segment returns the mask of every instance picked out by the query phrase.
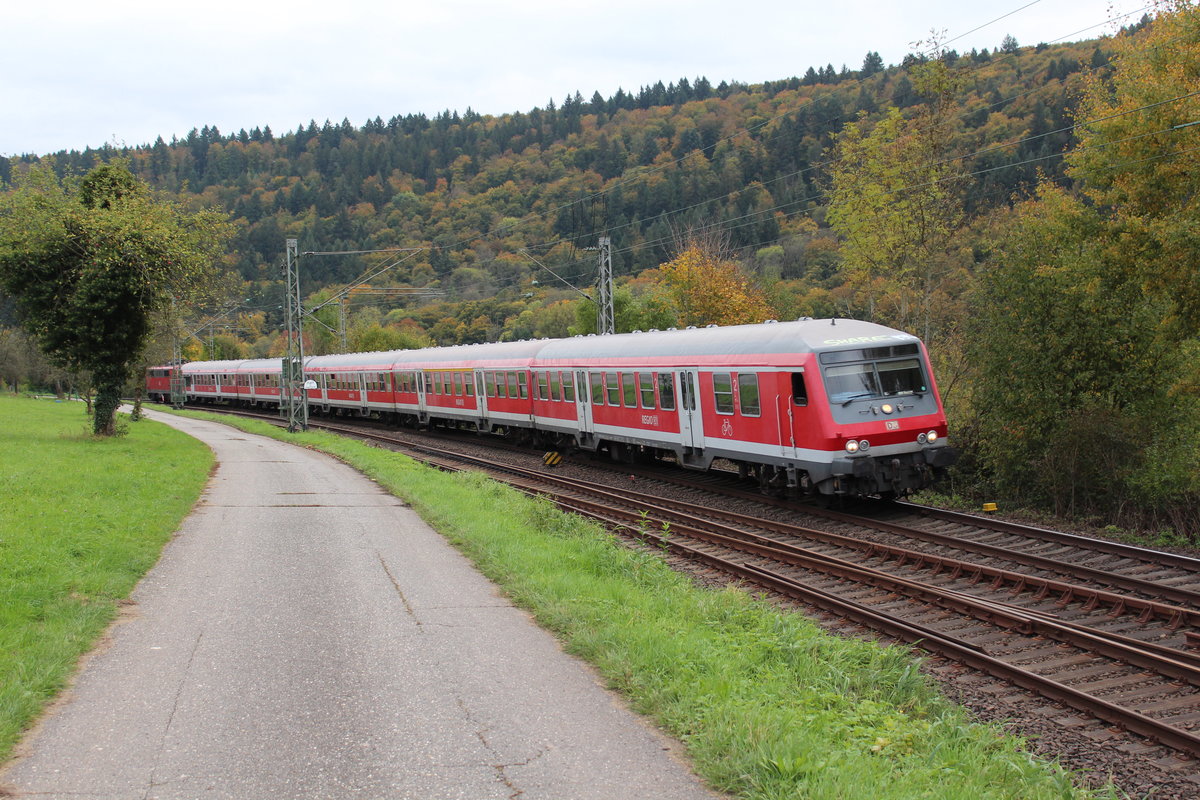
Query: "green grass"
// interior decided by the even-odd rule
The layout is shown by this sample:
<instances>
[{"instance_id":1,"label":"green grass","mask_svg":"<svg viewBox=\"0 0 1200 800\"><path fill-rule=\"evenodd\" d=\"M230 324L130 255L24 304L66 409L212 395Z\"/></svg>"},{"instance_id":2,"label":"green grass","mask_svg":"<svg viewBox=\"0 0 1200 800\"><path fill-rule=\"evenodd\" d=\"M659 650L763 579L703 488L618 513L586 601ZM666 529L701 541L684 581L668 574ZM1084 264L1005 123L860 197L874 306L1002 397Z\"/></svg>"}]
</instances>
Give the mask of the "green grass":
<instances>
[{"instance_id":1,"label":"green grass","mask_svg":"<svg viewBox=\"0 0 1200 800\"><path fill-rule=\"evenodd\" d=\"M30 400L0 395L0 750L0 763L8 756L20 733L69 679L79 659L115 617L120 601L128 596L138 579L157 561L161 549L193 505L207 479L214 457L205 445L164 425L146 422L127 425L127 435L107 439L93 438L83 404Z\"/></svg>"},{"instance_id":2,"label":"green grass","mask_svg":"<svg viewBox=\"0 0 1200 800\"><path fill-rule=\"evenodd\" d=\"M846 800L865 798L1071 798L1091 796L1053 765L1033 759L996 728L968 722L961 710L941 698L921 673L908 650L827 636L801 615L785 613L738 590L704 591L667 567L654 553L627 549L599 527L474 474L444 474L398 455L323 433L288 434L259 422L221 419L244 429L323 450L340 457L407 501L545 627L555 632L568 650L591 662L631 704L686 744L698 773L716 789L742 798L824 798Z\"/></svg>"}]
</instances>

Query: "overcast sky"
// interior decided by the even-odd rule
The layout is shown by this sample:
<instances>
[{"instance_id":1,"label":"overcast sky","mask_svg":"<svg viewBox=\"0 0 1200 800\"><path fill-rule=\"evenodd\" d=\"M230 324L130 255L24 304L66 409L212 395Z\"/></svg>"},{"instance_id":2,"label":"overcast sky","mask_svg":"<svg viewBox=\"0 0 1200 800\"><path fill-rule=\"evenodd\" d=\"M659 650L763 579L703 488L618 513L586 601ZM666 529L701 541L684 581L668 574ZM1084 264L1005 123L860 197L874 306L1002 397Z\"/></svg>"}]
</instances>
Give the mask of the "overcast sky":
<instances>
[{"instance_id":1,"label":"overcast sky","mask_svg":"<svg viewBox=\"0 0 1200 800\"><path fill-rule=\"evenodd\" d=\"M1135 21L1145 11L1145 0L1001 0L996 4L951 0L867 1L759 0L461 0L398 1L218 0L195 4L142 0L70 1L10 4L4 11L0 59L0 155L37 154L109 144L134 146L185 135L191 129L215 124L225 134L269 125L277 135L313 120L351 121L356 127L373 118L471 108L485 114L525 111L578 90L586 97L703 75L715 85L723 80L755 83L803 74L809 66L859 67L867 51L878 51L887 64L897 63L932 31L942 31L958 51L997 47L1008 33L1022 45L1089 38L1113 32L1112 16L1129 13L1121 22Z\"/></svg>"}]
</instances>

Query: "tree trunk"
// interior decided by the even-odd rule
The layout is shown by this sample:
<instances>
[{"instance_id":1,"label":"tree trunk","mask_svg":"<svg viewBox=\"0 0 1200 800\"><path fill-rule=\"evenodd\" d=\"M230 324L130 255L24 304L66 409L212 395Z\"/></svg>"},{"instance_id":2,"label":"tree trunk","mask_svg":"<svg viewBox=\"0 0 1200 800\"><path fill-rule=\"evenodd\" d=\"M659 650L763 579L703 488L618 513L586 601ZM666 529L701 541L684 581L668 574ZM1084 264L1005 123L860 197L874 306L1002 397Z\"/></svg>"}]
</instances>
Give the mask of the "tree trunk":
<instances>
[{"instance_id":1,"label":"tree trunk","mask_svg":"<svg viewBox=\"0 0 1200 800\"><path fill-rule=\"evenodd\" d=\"M115 413L120 404L121 383L109 384L97 385L94 409L93 428L94 434L98 436L112 436L116 433L115 418Z\"/></svg>"}]
</instances>

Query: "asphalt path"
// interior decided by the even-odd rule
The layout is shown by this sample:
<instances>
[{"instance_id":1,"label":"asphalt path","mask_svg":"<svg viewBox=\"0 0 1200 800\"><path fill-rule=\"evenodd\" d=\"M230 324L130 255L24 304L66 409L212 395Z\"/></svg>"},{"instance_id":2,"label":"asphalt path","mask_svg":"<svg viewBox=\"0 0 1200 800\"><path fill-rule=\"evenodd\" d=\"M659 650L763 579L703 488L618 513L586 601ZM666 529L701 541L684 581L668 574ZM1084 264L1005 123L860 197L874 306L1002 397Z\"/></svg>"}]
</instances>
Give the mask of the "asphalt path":
<instances>
[{"instance_id":1,"label":"asphalt path","mask_svg":"<svg viewBox=\"0 0 1200 800\"><path fill-rule=\"evenodd\" d=\"M218 466L200 502L133 595L133 603L59 703L18 748L18 757L0 773L0 795L98 800L213 798L440 798L501 799L714 798L676 757L681 749L623 706L586 665L571 657L402 503L370 480L328 456L216 424L153 413L149 414L207 442L217 454Z\"/></svg>"}]
</instances>

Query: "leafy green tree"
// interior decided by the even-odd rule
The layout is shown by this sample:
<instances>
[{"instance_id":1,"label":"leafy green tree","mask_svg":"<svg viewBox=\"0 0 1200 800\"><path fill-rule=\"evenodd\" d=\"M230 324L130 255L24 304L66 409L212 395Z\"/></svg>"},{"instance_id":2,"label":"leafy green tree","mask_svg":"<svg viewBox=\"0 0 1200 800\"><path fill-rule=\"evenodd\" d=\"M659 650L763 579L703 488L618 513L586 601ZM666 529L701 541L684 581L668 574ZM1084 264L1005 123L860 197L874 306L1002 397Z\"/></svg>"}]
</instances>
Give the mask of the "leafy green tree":
<instances>
[{"instance_id":1,"label":"leafy green tree","mask_svg":"<svg viewBox=\"0 0 1200 800\"><path fill-rule=\"evenodd\" d=\"M938 136L937 128L923 128L905 119L901 111L892 107L874 127L864 119L847 124L837 139L827 220L843 240L841 249L842 269L852 307L872 318L919 334L929 342L947 325L946 283L961 265L956 239L964 220L958 176L930 139Z\"/></svg>"},{"instance_id":2,"label":"leafy green tree","mask_svg":"<svg viewBox=\"0 0 1200 800\"><path fill-rule=\"evenodd\" d=\"M173 298L185 302L204 289L214 275L230 230L223 214L212 211L189 212L170 201L155 197L123 164L113 163L92 169L77 185L61 185L49 167L35 167L19 178L14 190L0 197L0 286L14 296L22 319L48 357L68 370L90 370L97 393L93 430L100 435L113 435L121 391L133 371L150 333L154 315L170 307Z\"/></svg>"},{"instance_id":3,"label":"leafy green tree","mask_svg":"<svg viewBox=\"0 0 1200 800\"><path fill-rule=\"evenodd\" d=\"M1022 204L1005 230L993 262L982 274L972 332L972 357L980 371L975 390L981 452L1001 491L1008 496L1049 500L1060 513L1095 513L1139 506L1164 509L1181 496L1200 490L1200 452L1196 447L1196 420L1200 413L1195 387L1200 381L1194 358L1163 321L1170 314L1170 299L1147 293L1125 264L1099 211L1057 188L1046 184L1037 199Z\"/></svg>"},{"instance_id":4,"label":"leafy green tree","mask_svg":"<svg viewBox=\"0 0 1200 800\"><path fill-rule=\"evenodd\" d=\"M982 455L1001 489L1014 494L1028 490L1065 511L1130 515L1133 522L1168 519L1178 530L1195 530L1200 481L1200 285L1195 268L1200 249L1196 226L1199 161L1180 135L1200 112L1193 94L1200 68L1200 8L1180 1L1165 8L1151 24L1114 38L1112 68L1094 70L1087 78L1077 117L1084 121L1078 147L1068 155L1068 174L1077 180L1083 196L1073 196L1045 181L1037 199L1019 207L1015 223L1006 228L978 295L974 354L981 371L975 394Z\"/></svg>"}]
</instances>

